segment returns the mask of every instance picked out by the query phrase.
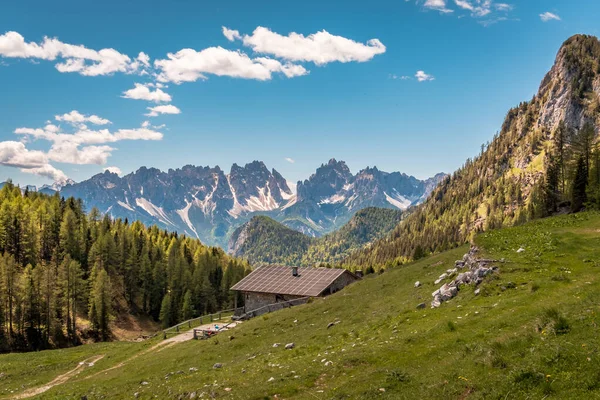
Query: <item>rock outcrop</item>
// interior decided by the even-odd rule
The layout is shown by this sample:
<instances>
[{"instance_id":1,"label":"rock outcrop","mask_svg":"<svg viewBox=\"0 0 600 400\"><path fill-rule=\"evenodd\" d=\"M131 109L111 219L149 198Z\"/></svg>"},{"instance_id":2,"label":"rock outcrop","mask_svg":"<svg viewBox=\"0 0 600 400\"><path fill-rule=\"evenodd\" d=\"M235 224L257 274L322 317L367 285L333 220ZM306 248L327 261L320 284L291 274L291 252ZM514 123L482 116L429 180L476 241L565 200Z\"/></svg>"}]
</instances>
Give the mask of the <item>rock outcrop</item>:
<instances>
[{"instance_id":1,"label":"rock outcrop","mask_svg":"<svg viewBox=\"0 0 600 400\"><path fill-rule=\"evenodd\" d=\"M440 307L442 303L455 297L458 293L462 285L472 284L477 286L482 282L485 277L498 270L498 267L490 265L496 262L495 260L483 259L477 258L476 255L478 248L474 246L463 257L462 259L455 262L455 268L450 270L443 274L436 280L435 284L458 274L451 282L443 284L441 287L432 293L433 299L431 303L432 308ZM457 273L461 270L466 270L463 272Z\"/></svg>"}]
</instances>

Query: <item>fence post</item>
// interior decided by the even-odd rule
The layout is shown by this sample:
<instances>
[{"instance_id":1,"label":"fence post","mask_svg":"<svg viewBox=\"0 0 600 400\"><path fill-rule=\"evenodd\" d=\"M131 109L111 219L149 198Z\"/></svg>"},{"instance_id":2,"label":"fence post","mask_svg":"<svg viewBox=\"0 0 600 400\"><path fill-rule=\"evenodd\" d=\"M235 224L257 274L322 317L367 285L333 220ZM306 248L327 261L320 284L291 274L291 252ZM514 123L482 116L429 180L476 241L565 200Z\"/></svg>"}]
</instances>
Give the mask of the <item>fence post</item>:
<instances>
[{"instance_id":1,"label":"fence post","mask_svg":"<svg viewBox=\"0 0 600 400\"><path fill-rule=\"evenodd\" d=\"M220 322L221 318L221 312L219 312L218 319Z\"/></svg>"},{"instance_id":2,"label":"fence post","mask_svg":"<svg viewBox=\"0 0 600 400\"><path fill-rule=\"evenodd\" d=\"M210 314L210 322L213 322L213 316L214 315Z\"/></svg>"},{"instance_id":3,"label":"fence post","mask_svg":"<svg viewBox=\"0 0 600 400\"><path fill-rule=\"evenodd\" d=\"M176 325L176 332L179 333L179 325Z\"/></svg>"},{"instance_id":4,"label":"fence post","mask_svg":"<svg viewBox=\"0 0 600 400\"><path fill-rule=\"evenodd\" d=\"M188 327L191 328L191 320L188 320Z\"/></svg>"},{"instance_id":5,"label":"fence post","mask_svg":"<svg viewBox=\"0 0 600 400\"><path fill-rule=\"evenodd\" d=\"M163 331L163 339L164 341L167 337L167 335L166 331Z\"/></svg>"},{"instance_id":6,"label":"fence post","mask_svg":"<svg viewBox=\"0 0 600 400\"><path fill-rule=\"evenodd\" d=\"M197 336L196 329L194 329L193 332L193 339L196 340L197 340Z\"/></svg>"}]
</instances>

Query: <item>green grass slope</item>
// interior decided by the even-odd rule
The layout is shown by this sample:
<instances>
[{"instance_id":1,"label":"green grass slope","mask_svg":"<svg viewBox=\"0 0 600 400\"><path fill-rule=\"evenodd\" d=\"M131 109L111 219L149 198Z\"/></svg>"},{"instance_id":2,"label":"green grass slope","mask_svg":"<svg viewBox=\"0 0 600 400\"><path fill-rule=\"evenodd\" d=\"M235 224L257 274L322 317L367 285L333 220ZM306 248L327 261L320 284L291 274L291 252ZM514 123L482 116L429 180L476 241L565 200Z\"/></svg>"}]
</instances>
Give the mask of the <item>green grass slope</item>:
<instances>
[{"instance_id":1,"label":"green grass slope","mask_svg":"<svg viewBox=\"0 0 600 400\"><path fill-rule=\"evenodd\" d=\"M463 287L457 297L436 309L416 309L417 304L431 301L431 292L437 288L432 282L468 250L466 246L367 278L327 298L251 320L231 331L206 341L190 341L156 351L148 351L159 339L140 344L120 343L91 345L65 350L0 356L0 397L9 398L71 369L80 361L102 353L105 357L66 382L42 394L40 398L61 399L135 398L179 399L184 398L266 399L585 399L600 398L600 213L583 213L540 220L518 227L488 232L475 239L485 257L505 260L498 273L487 278L481 286L481 295L475 296L473 287ZM119 368L109 369L135 354L139 355ZM283 348L290 341L297 346L290 351ZM413 286L417 279L424 284L420 289ZM214 363L222 363L222 368L213 369Z\"/></svg>"}]
</instances>

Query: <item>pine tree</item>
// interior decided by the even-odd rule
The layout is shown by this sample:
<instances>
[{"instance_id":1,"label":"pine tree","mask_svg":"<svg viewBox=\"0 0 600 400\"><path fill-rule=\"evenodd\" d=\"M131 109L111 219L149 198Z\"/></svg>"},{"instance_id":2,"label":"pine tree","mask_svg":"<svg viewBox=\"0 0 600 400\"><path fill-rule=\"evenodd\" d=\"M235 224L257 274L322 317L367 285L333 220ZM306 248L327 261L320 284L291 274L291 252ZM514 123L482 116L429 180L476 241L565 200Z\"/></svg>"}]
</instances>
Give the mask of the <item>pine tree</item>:
<instances>
[{"instance_id":1,"label":"pine tree","mask_svg":"<svg viewBox=\"0 0 600 400\"><path fill-rule=\"evenodd\" d=\"M100 268L96 275L93 289L90 295L90 318L94 328L98 331L99 335L102 340L107 340L110 333L109 325L111 314L111 306L110 281L107 273L104 268Z\"/></svg>"},{"instance_id":2,"label":"pine tree","mask_svg":"<svg viewBox=\"0 0 600 400\"><path fill-rule=\"evenodd\" d=\"M587 199L587 184L588 180L587 175L587 168L586 170L584 155L580 155L577 162L577 167L575 175L573 182L572 193L571 208L573 212L581 211Z\"/></svg>"},{"instance_id":3,"label":"pine tree","mask_svg":"<svg viewBox=\"0 0 600 400\"><path fill-rule=\"evenodd\" d=\"M173 318L172 315L172 309L171 294L167 293L164 297L161 304L160 312L160 316L159 318L162 324L163 328L167 328L171 326Z\"/></svg>"},{"instance_id":4,"label":"pine tree","mask_svg":"<svg viewBox=\"0 0 600 400\"><path fill-rule=\"evenodd\" d=\"M195 312L192 300L192 295L190 290L187 290L185 294L183 299L183 303L181 315L181 320L188 320L192 318L195 314Z\"/></svg>"}]
</instances>

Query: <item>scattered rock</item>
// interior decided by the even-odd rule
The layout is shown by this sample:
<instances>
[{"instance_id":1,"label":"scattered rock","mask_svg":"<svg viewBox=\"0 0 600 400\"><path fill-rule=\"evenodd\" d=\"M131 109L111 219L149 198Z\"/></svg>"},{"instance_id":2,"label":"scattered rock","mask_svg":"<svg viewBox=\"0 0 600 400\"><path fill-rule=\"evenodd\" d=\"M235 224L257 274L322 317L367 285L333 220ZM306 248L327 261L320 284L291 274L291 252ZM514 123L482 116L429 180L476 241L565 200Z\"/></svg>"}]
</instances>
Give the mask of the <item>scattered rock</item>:
<instances>
[{"instance_id":1,"label":"scattered rock","mask_svg":"<svg viewBox=\"0 0 600 400\"><path fill-rule=\"evenodd\" d=\"M324 365L328 367L329 366L333 365L332 361L326 361Z\"/></svg>"},{"instance_id":2,"label":"scattered rock","mask_svg":"<svg viewBox=\"0 0 600 400\"><path fill-rule=\"evenodd\" d=\"M526 250L522 247L518 249L517 252L517 253L521 253L525 251Z\"/></svg>"},{"instance_id":3,"label":"scattered rock","mask_svg":"<svg viewBox=\"0 0 600 400\"><path fill-rule=\"evenodd\" d=\"M222 368L222 363L216 363L213 365L213 369L218 369Z\"/></svg>"},{"instance_id":4,"label":"scattered rock","mask_svg":"<svg viewBox=\"0 0 600 400\"><path fill-rule=\"evenodd\" d=\"M417 309L423 309L427 306L426 305L425 303L421 303L417 305Z\"/></svg>"},{"instance_id":5,"label":"scattered rock","mask_svg":"<svg viewBox=\"0 0 600 400\"><path fill-rule=\"evenodd\" d=\"M334 326L335 324L334 322L330 322L327 326L327 330L328 329Z\"/></svg>"},{"instance_id":6,"label":"scattered rock","mask_svg":"<svg viewBox=\"0 0 600 400\"><path fill-rule=\"evenodd\" d=\"M437 290L432 293L433 299L431 303L432 308L440 307L442 302L448 301L457 295L461 285L466 284L472 284L479 285L486 276L497 270L497 267L487 267L495 260L483 259L479 259L475 256L478 250L474 245L463 257L463 259L455 262L456 268L447 271L447 273L441 275L435 282L436 285L448 277L458 272L458 268L469 268L464 272L460 273L453 281L444 284ZM475 294L479 295L479 288Z\"/></svg>"},{"instance_id":7,"label":"scattered rock","mask_svg":"<svg viewBox=\"0 0 600 400\"><path fill-rule=\"evenodd\" d=\"M189 370L190 372L194 372L198 371L198 368L194 367L190 367Z\"/></svg>"},{"instance_id":8,"label":"scattered rock","mask_svg":"<svg viewBox=\"0 0 600 400\"><path fill-rule=\"evenodd\" d=\"M420 281L416 281L418 282L415 282L414 287L417 288L421 286L421 282Z\"/></svg>"},{"instance_id":9,"label":"scattered rock","mask_svg":"<svg viewBox=\"0 0 600 400\"><path fill-rule=\"evenodd\" d=\"M191 394L190 392L189 398L191 399L195 399L197 396L196 392L192 392Z\"/></svg>"},{"instance_id":10,"label":"scattered rock","mask_svg":"<svg viewBox=\"0 0 600 400\"><path fill-rule=\"evenodd\" d=\"M140 384L143 386L149 385L149 382L145 381L142 381Z\"/></svg>"},{"instance_id":11,"label":"scattered rock","mask_svg":"<svg viewBox=\"0 0 600 400\"><path fill-rule=\"evenodd\" d=\"M289 343L285 345L285 349L291 349L295 348L295 343Z\"/></svg>"},{"instance_id":12,"label":"scattered rock","mask_svg":"<svg viewBox=\"0 0 600 400\"><path fill-rule=\"evenodd\" d=\"M279 347L281 345L278 343L274 343L272 347L275 348Z\"/></svg>"},{"instance_id":13,"label":"scattered rock","mask_svg":"<svg viewBox=\"0 0 600 400\"><path fill-rule=\"evenodd\" d=\"M379 391L382 392L386 392L386 389L384 388L379 388Z\"/></svg>"},{"instance_id":14,"label":"scattered rock","mask_svg":"<svg viewBox=\"0 0 600 400\"><path fill-rule=\"evenodd\" d=\"M276 378L272 377L270 378L269 378L268 382L272 382L276 380L274 379Z\"/></svg>"},{"instance_id":15,"label":"scattered rock","mask_svg":"<svg viewBox=\"0 0 600 400\"><path fill-rule=\"evenodd\" d=\"M134 394L134 398L138 398L139 397L139 393L137 392L135 393Z\"/></svg>"},{"instance_id":16,"label":"scattered rock","mask_svg":"<svg viewBox=\"0 0 600 400\"><path fill-rule=\"evenodd\" d=\"M480 294L480 288L477 288L474 292L474 293L476 296Z\"/></svg>"},{"instance_id":17,"label":"scattered rock","mask_svg":"<svg viewBox=\"0 0 600 400\"><path fill-rule=\"evenodd\" d=\"M233 391L231 390L233 389L226 387L228 388L224 388L224 391L229 392Z\"/></svg>"}]
</instances>

